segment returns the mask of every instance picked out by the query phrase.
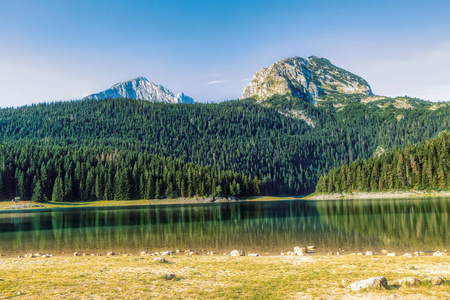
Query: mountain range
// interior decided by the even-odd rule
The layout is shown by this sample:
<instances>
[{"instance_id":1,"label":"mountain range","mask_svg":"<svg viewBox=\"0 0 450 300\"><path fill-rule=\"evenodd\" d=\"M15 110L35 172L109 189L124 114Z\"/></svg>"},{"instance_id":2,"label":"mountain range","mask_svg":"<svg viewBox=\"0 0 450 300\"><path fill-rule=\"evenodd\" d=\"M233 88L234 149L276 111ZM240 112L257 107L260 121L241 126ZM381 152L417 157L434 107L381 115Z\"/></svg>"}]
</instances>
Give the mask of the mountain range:
<instances>
[{"instance_id":1,"label":"mountain range","mask_svg":"<svg viewBox=\"0 0 450 300\"><path fill-rule=\"evenodd\" d=\"M374 95L368 83L360 77L333 65L326 59L314 57L306 59L295 57L282 60L257 72L239 100L205 104L183 105L192 101L183 101L164 88L153 84L142 77L113 86L110 90L89 96L81 101L46 103L16 108L0 109L0 142L5 148L0 151L0 194L22 192L26 198L37 188L45 191L47 200L51 198L51 188L64 169L70 186L80 188L72 194L92 200L98 174L100 182L113 182L121 180L125 189L134 177L144 181L129 195L143 195L139 191L147 178L153 178L152 185L143 190L153 190L157 185L159 197L179 196L182 190L189 195L208 193L212 195L251 195L260 192L266 195L303 195L313 192L320 177L334 168L378 155L381 149L386 152L434 137L450 127L450 106L446 103L435 103L405 96L393 98ZM161 177L165 168L155 169L145 166L118 173L107 163L115 159L117 153L131 153L115 167L120 170L140 159L138 153L149 153L163 157L172 157L196 166L188 166L189 172L168 172L177 176ZM48 153L67 147L82 158L85 151L92 159L83 163L55 160L54 170L47 163ZM19 153L42 151L31 169L29 163ZM209 172L214 178L200 170L207 166L217 168L220 172ZM36 183L36 173L45 174L45 182ZM242 188L252 182L258 187L251 189ZM11 160L13 151L18 160ZM172 106L165 103L181 103Z\"/></svg>"}]
</instances>

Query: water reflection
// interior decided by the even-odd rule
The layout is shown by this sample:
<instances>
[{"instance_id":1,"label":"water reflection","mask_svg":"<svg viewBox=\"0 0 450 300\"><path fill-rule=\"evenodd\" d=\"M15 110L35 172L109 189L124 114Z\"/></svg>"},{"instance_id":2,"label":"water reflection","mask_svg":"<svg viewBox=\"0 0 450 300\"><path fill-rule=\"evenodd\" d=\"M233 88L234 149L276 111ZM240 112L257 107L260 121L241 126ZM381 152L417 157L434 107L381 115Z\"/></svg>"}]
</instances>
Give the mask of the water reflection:
<instances>
[{"instance_id":1,"label":"water reflection","mask_svg":"<svg viewBox=\"0 0 450 300\"><path fill-rule=\"evenodd\" d=\"M290 249L298 245L315 245L323 249L335 249L339 247L357 250L389 248L393 250L408 249L436 250L449 246L448 235L450 200L445 198L435 198L418 200L363 200L254 202L193 205L173 205L121 208L108 208L21 213L0 213L0 252L69 251L81 251L90 252L110 250L123 253L143 250L180 249L207 249L219 252L239 248L248 250L277 252L284 249Z\"/></svg>"}]
</instances>

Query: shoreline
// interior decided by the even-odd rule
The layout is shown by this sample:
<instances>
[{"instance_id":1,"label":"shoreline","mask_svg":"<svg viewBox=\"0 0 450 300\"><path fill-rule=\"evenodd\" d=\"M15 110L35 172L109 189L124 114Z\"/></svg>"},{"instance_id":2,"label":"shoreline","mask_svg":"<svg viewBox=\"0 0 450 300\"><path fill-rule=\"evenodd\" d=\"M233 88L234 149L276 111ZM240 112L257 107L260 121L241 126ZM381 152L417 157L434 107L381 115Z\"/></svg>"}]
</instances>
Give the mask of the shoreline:
<instances>
[{"instance_id":1,"label":"shoreline","mask_svg":"<svg viewBox=\"0 0 450 300\"><path fill-rule=\"evenodd\" d=\"M447 250L441 251L437 250L419 251L423 254L403 251L399 252L388 252L396 255L388 255L378 251L347 252L343 253L335 252L331 252L324 250L309 252L306 254L296 254L295 251L284 251L281 253L270 252L266 253L262 252L243 251L246 255L231 255L231 251L222 252L204 251L204 252L191 249L189 250L180 250L180 252L162 250L154 252L141 251L119 252L104 250L95 251L95 253L75 252L62 252L54 254L54 252L6 252L0 253L0 260L9 260L13 259L28 260L48 259L57 258L79 258L126 257L145 257L150 258L163 257L167 258L198 257L254 257L277 258L289 257L296 258L313 258L318 259L327 257L356 258L379 258L384 259L407 258L411 259L418 258L447 257L450 255ZM143 256L142 252L148 253ZM373 254L366 254L370 252ZM114 253L111 255L108 253Z\"/></svg>"},{"instance_id":2,"label":"shoreline","mask_svg":"<svg viewBox=\"0 0 450 300\"><path fill-rule=\"evenodd\" d=\"M450 197L450 191L420 191L415 190L411 191L397 191L375 192L369 192L347 193L321 194L313 195L307 196L301 199L308 200L328 200L351 199L379 199L406 198L404 199L410 198L427 197L425 198L444 197Z\"/></svg>"},{"instance_id":3,"label":"shoreline","mask_svg":"<svg viewBox=\"0 0 450 300\"><path fill-rule=\"evenodd\" d=\"M36 203L29 200L22 200L16 203L10 200L0 200L0 213L22 213L42 211L99 208L118 208L166 205L193 204L232 203L278 201L289 201L294 200L313 201L328 200L387 199L397 198L402 199L424 197L428 198L441 197L450 197L450 191L389 191L387 192L372 192L354 193L314 194L302 197L288 196L279 197L275 196L257 196L239 199L232 197L222 197L215 199L211 197L176 198L172 199L130 200L112 200L61 202L56 202Z\"/></svg>"},{"instance_id":4,"label":"shoreline","mask_svg":"<svg viewBox=\"0 0 450 300\"><path fill-rule=\"evenodd\" d=\"M102 208L115 207L119 208L134 207L134 206L139 207L161 205L186 204L197 204L220 203L256 202L261 201L274 201L295 200L299 200L303 198L284 197L260 196L240 199L220 197L216 200L212 201L212 198L207 197L181 198L170 199L134 200L110 200L88 201L60 202L56 202L36 203L29 200L24 200L17 203L10 201L0 201L0 213L10 213L15 212L19 213L41 211L78 209L93 208Z\"/></svg>"}]
</instances>

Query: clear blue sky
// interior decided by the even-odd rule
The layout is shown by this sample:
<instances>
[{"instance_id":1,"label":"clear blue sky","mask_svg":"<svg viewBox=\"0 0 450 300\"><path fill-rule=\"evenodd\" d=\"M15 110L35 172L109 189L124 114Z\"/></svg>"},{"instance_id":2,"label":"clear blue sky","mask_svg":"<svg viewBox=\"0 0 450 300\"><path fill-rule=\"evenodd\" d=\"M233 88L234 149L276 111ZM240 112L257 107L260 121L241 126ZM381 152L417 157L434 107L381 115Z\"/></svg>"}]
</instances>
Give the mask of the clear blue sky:
<instances>
[{"instance_id":1,"label":"clear blue sky","mask_svg":"<svg viewBox=\"0 0 450 300\"><path fill-rule=\"evenodd\" d=\"M140 76L146 77L151 81L165 86L175 93L183 92L200 102L237 99L255 71L286 57L293 56L306 57L312 55L329 58L334 64L364 77L371 85L374 93L385 95L410 95L432 100L450 100L450 1L443 0L415 1L350 1L291 1L285 0L273 1L136 1L90 1L76 0L40 1L0 0L0 107L18 106L37 102L76 99L105 89L116 83Z\"/></svg>"}]
</instances>

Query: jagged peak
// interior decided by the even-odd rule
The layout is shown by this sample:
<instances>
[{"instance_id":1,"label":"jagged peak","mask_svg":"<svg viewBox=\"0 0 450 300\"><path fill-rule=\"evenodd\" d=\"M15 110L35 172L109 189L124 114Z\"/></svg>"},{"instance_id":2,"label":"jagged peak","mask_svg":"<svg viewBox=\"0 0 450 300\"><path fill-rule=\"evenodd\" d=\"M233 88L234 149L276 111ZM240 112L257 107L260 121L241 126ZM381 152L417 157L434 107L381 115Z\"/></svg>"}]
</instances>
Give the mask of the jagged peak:
<instances>
[{"instance_id":1,"label":"jagged peak","mask_svg":"<svg viewBox=\"0 0 450 300\"><path fill-rule=\"evenodd\" d=\"M95 100L111 98L125 98L145 100L154 102L173 103L194 103L193 99L183 94L185 93L180 93L175 96L173 92L162 86L151 82L146 77L138 77L127 81L121 82L114 85L111 88L99 93L92 94L82 99L95 99Z\"/></svg>"},{"instance_id":2,"label":"jagged peak","mask_svg":"<svg viewBox=\"0 0 450 300\"><path fill-rule=\"evenodd\" d=\"M314 56L309 56L307 60L297 56L283 59L273 64L267 68L263 68L256 72L252 80L244 90L241 99L246 98L254 98L258 100L267 99L276 94L281 95L287 94L305 99L312 102L313 98L323 95L335 93L354 94L358 93L368 95L372 95L371 89L368 83L362 78L352 73L333 65L328 59Z\"/></svg>"}]
</instances>

